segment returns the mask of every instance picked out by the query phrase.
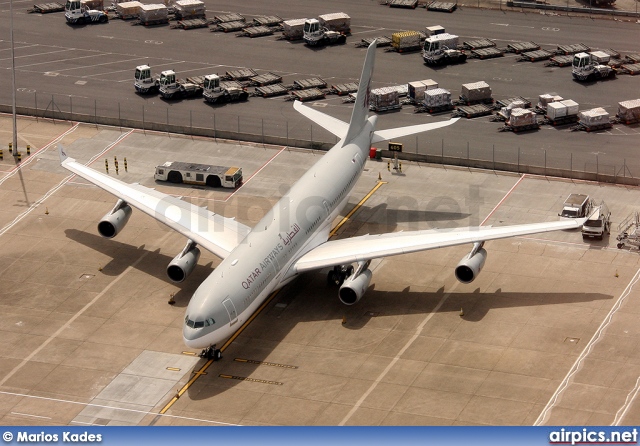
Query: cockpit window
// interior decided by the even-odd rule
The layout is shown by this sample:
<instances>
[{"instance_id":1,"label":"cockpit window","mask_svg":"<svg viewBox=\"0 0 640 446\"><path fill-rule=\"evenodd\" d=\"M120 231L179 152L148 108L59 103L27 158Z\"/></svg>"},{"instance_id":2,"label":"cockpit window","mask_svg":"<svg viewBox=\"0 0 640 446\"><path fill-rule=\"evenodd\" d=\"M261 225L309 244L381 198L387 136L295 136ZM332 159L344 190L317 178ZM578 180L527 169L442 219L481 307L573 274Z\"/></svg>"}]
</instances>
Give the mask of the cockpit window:
<instances>
[{"instance_id":1,"label":"cockpit window","mask_svg":"<svg viewBox=\"0 0 640 446\"><path fill-rule=\"evenodd\" d=\"M209 318L203 321L196 321L190 320L188 316L186 316L185 319L185 324L190 327L196 329L210 326L215 324L215 322L213 318Z\"/></svg>"}]
</instances>

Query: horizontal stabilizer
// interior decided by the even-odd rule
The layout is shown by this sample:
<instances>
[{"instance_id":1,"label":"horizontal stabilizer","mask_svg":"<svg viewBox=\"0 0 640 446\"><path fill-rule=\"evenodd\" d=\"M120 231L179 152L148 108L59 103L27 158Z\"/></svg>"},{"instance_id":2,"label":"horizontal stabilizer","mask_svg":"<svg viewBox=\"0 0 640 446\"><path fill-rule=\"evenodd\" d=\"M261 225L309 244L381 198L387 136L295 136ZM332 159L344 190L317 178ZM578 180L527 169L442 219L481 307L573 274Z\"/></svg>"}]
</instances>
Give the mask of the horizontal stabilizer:
<instances>
[{"instance_id":1,"label":"horizontal stabilizer","mask_svg":"<svg viewBox=\"0 0 640 446\"><path fill-rule=\"evenodd\" d=\"M416 125L383 130L375 131L372 139L372 143L391 140L427 131L436 129L450 125L456 122L459 118L454 118L449 120L440 122L420 124Z\"/></svg>"},{"instance_id":2,"label":"horizontal stabilizer","mask_svg":"<svg viewBox=\"0 0 640 446\"><path fill-rule=\"evenodd\" d=\"M319 125L339 138L342 139L346 136L348 129L348 124L338 119L321 112L310 107L306 106L299 101L294 101L294 109L312 121Z\"/></svg>"}]
</instances>

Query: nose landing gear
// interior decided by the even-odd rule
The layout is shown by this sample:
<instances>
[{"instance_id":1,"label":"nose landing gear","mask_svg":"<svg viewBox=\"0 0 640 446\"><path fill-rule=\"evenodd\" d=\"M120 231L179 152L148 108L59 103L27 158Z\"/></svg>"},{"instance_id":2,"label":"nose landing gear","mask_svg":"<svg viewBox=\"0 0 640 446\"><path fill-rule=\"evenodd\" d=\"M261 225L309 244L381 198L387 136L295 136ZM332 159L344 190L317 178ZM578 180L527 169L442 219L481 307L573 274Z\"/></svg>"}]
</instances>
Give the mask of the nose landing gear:
<instances>
[{"instance_id":1,"label":"nose landing gear","mask_svg":"<svg viewBox=\"0 0 640 446\"><path fill-rule=\"evenodd\" d=\"M222 359L221 349L215 349L215 345L214 345L204 349L203 349L199 356L200 358L207 359L215 361Z\"/></svg>"}]
</instances>

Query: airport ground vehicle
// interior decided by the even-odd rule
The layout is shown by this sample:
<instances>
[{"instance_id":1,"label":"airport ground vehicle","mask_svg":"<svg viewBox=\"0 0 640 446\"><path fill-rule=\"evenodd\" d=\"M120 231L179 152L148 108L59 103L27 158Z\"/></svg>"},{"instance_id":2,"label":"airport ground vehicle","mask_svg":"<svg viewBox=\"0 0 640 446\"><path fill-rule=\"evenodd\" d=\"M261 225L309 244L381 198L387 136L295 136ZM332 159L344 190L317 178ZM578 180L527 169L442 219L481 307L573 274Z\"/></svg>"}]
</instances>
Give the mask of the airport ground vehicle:
<instances>
[{"instance_id":1,"label":"airport ground vehicle","mask_svg":"<svg viewBox=\"0 0 640 446\"><path fill-rule=\"evenodd\" d=\"M607 64L611 57L606 53L602 51L596 51L589 53L582 52L574 55L572 66L572 74L574 79L578 81L589 81L608 78L615 76L616 73L614 69Z\"/></svg>"},{"instance_id":2,"label":"airport ground vehicle","mask_svg":"<svg viewBox=\"0 0 640 446\"><path fill-rule=\"evenodd\" d=\"M570 194L564 202L562 211L558 214L562 219L575 218L583 218L589 216L593 206L592 201L588 195L582 194Z\"/></svg>"},{"instance_id":3,"label":"airport ground vehicle","mask_svg":"<svg viewBox=\"0 0 640 446\"><path fill-rule=\"evenodd\" d=\"M344 44L346 41L346 36L350 31L350 17L344 13L323 14L317 19L309 19L305 21L303 31L303 38L306 44L310 46L318 46L336 44Z\"/></svg>"},{"instance_id":4,"label":"airport ground vehicle","mask_svg":"<svg viewBox=\"0 0 640 446\"><path fill-rule=\"evenodd\" d=\"M611 214L606 204L602 201L599 205L593 207L589 216L583 225L582 230L582 237L585 238L593 237L602 240L605 233L610 233L611 219Z\"/></svg>"},{"instance_id":5,"label":"airport ground vehicle","mask_svg":"<svg viewBox=\"0 0 640 446\"><path fill-rule=\"evenodd\" d=\"M182 80L176 80L176 73L172 70L162 71L159 82L159 92L164 99L175 99L201 95L203 91L203 86L193 82Z\"/></svg>"},{"instance_id":6,"label":"airport ground vehicle","mask_svg":"<svg viewBox=\"0 0 640 446\"><path fill-rule=\"evenodd\" d=\"M232 86L220 81L220 77L214 74L204 76L203 85L203 96L205 101L209 103L220 103L236 101L243 101L248 99L249 94L246 89L235 86Z\"/></svg>"},{"instance_id":7,"label":"airport ground vehicle","mask_svg":"<svg viewBox=\"0 0 640 446\"><path fill-rule=\"evenodd\" d=\"M468 56L462 51L457 49L458 45L458 36L446 33L440 33L429 36L425 39L422 56L425 64L430 65L445 65L465 62Z\"/></svg>"},{"instance_id":8,"label":"airport ground vehicle","mask_svg":"<svg viewBox=\"0 0 640 446\"><path fill-rule=\"evenodd\" d=\"M147 65L141 65L136 67L134 78L134 86L137 93L143 94L154 93L158 91L159 87L159 80L158 76L151 76L151 68Z\"/></svg>"},{"instance_id":9,"label":"airport ground vehicle","mask_svg":"<svg viewBox=\"0 0 640 446\"><path fill-rule=\"evenodd\" d=\"M238 188L243 182L242 169L238 167L228 167L182 162L167 162L162 165L156 167L154 179L162 181L168 181L174 183L181 183L203 185L211 187Z\"/></svg>"},{"instance_id":10,"label":"airport ground vehicle","mask_svg":"<svg viewBox=\"0 0 640 446\"><path fill-rule=\"evenodd\" d=\"M104 6L102 0L67 0L65 7L65 18L68 23L73 24L96 23L104 23L108 22L108 17L106 13L100 9Z\"/></svg>"}]
</instances>

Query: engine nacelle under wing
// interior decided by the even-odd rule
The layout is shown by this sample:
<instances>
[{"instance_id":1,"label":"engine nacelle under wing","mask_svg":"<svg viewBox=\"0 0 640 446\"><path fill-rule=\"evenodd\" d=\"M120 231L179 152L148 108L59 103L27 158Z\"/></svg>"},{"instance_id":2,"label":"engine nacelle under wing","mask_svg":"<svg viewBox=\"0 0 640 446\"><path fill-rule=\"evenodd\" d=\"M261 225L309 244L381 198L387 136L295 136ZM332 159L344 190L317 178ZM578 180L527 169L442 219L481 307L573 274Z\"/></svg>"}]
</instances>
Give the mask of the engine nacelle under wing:
<instances>
[{"instance_id":1,"label":"engine nacelle under wing","mask_svg":"<svg viewBox=\"0 0 640 446\"><path fill-rule=\"evenodd\" d=\"M108 213L104 216L98 224L98 231L102 237L109 238L115 237L126 225L132 213L132 209L126 202L119 200L115 207Z\"/></svg>"},{"instance_id":2,"label":"engine nacelle under wing","mask_svg":"<svg viewBox=\"0 0 640 446\"><path fill-rule=\"evenodd\" d=\"M180 283L184 281L194 269L199 259L201 253L198 247L192 242L190 240L185 249L172 260L167 267L167 275L170 280L175 283Z\"/></svg>"},{"instance_id":3,"label":"engine nacelle under wing","mask_svg":"<svg viewBox=\"0 0 640 446\"><path fill-rule=\"evenodd\" d=\"M352 305L358 302L362 297L368 288L372 277L372 273L370 269L365 269L358 275L354 279L353 275L347 278L339 289L339 298L342 303L346 305Z\"/></svg>"},{"instance_id":4,"label":"engine nacelle under wing","mask_svg":"<svg viewBox=\"0 0 640 446\"><path fill-rule=\"evenodd\" d=\"M455 268L455 277L462 283L471 283L478 275L482 269L486 260L487 254L486 250L483 248L479 248L475 254L465 256Z\"/></svg>"}]
</instances>

